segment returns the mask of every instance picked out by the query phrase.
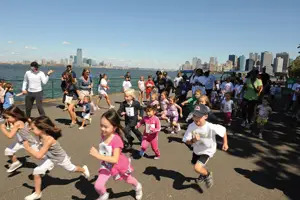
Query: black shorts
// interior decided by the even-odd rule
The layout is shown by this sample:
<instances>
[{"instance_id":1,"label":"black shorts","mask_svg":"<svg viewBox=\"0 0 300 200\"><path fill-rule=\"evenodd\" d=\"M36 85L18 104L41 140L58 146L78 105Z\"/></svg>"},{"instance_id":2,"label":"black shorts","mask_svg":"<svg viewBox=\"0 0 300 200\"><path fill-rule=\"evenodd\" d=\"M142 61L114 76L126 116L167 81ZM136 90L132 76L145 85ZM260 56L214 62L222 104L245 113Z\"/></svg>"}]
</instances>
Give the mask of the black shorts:
<instances>
[{"instance_id":1,"label":"black shorts","mask_svg":"<svg viewBox=\"0 0 300 200\"><path fill-rule=\"evenodd\" d=\"M208 161L210 157L209 156L205 154L197 155L194 153L193 152L191 163L194 164L199 163L204 166L205 166Z\"/></svg>"}]
</instances>

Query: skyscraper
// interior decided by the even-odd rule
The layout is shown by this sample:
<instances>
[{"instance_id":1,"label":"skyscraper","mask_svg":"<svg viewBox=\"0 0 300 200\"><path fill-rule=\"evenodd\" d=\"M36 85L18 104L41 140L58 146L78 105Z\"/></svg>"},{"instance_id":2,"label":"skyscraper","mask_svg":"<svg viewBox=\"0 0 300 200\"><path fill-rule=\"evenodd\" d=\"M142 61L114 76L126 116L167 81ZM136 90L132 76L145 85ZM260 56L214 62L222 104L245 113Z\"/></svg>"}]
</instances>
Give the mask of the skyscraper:
<instances>
[{"instance_id":1,"label":"skyscraper","mask_svg":"<svg viewBox=\"0 0 300 200\"><path fill-rule=\"evenodd\" d=\"M82 49L77 49L77 55L76 64L78 67L82 67L83 66L82 53Z\"/></svg>"},{"instance_id":2,"label":"skyscraper","mask_svg":"<svg viewBox=\"0 0 300 200\"><path fill-rule=\"evenodd\" d=\"M273 72L273 68L272 66L273 56L271 52L264 51L266 52L262 52L261 55L261 61L260 65L261 67L261 71L265 66L266 68L266 73L272 74Z\"/></svg>"},{"instance_id":3,"label":"skyscraper","mask_svg":"<svg viewBox=\"0 0 300 200\"><path fill-rule=\"evenodd\" d=\"M196 57L195 56L192 60L192 65L195 69L197 66L198 58Z\"/></svg>"},{"instance_id":4,"label":"skyscraper","mask_svg":"<svg viewBox=\"0 0 300 200\"><path fill-rule=\"evenodd\" d=\"M286 52L281 52L283 53L278 53L277 52L276 57L280 57L283 58L283 67L282 72L287 72L287 70L289 66L289 54Z\"/></svg>"},{"instance_id":5,"label":"skyscraper","mask_svg":"<svg viewBox=\"0 0 300 200\"><path fill-rule=\"evenodd\" d=\"M238 60L238 67L240 71L245 71L245 68L246 60L244 55L243 55L239 57Z\"/></svg>"},{"instance_id":6,"label":"skyscraper","mask_svg":"<svg viewBox=\"0 0 300 200\"><path fill-rule=\"evenodd\" d=\"M251 71L253 69L254 65L254 60L252 59L247 59L246 62L246 66L245 70L247 71Z\"/></svg>"},{"instance_id":7,"label":"skyscraper","mask_svg":"<svg viewBox=\"0 0 300 200\"><path fill-rule=\"evenodd\" d=\"M283 67L284 59L280 57L276 57L274 60L274 72L283 72Z\"/></svg>"},{"instance_id":8,"label":"skyscraper","mask_svg":"<svg viewBox=\"0 0 300 200\"><path fill-rule=\"evenodd\" d=\"M229 59L228 60L232 61L232 66L236 68L237 66L237 56L235 55L229 55Z\"/></svg>"}]
</instances>

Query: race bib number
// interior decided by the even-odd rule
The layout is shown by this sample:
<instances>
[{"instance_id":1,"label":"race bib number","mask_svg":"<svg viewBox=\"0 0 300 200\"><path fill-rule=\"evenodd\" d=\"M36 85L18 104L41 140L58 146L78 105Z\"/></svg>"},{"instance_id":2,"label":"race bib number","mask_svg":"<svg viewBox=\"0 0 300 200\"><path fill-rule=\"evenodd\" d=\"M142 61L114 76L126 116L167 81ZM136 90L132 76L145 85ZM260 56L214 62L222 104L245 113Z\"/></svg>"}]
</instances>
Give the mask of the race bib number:
<instances>
[{"instance_id":1,"label":"race bib number","mask_svg":"<svg viewBox=\"0 0 300 200\"><path fill-rule=\"evenodd\" d=\"M146 133L148 133L148 134L153 132L150 130L155 128L155 124L146 124Z\"/></svg>"},{"instance_id":2,"label":"race bib number","mask_svg":"<svg viewBox=\"0 0 300 200\"><path fill-rule=\"evenodd\" d=\"M127 116L132 117L134 116L134 107L127 107L125 108L126 114Z\"/></svg>"},{"instance_id":3,"label":"race bib number","mask_svg":"<svg viewBox=\"0 0 300 200\"><path fill-rule=\"evenodd\" d=\"M112 156L112 147L107 145L103 142L99 144L99 153L104 156ZM101 168L110 169L112 168L112 164L111 163L103 162L102 161L102 165Z\"/></svg>"},{"instance_id":4,"label":"race bib number","mask_svg":"<svg viewBox=\"0 0 300 200\"><path fill-rule=\"evenodd\" d=\"M13 97L9 97L9 104L12 105L14 104L14 98Z\"/></svg>"},{"instance_id":5,"label":"race bib number","mask_svg":"<svg viewBox=\"0 0 300 200\"><path fill-rule=\"evenodd\" d=\"M160 90L164 89L166 87L163 85L159 85Z\"/></svg>"}]
</instances>

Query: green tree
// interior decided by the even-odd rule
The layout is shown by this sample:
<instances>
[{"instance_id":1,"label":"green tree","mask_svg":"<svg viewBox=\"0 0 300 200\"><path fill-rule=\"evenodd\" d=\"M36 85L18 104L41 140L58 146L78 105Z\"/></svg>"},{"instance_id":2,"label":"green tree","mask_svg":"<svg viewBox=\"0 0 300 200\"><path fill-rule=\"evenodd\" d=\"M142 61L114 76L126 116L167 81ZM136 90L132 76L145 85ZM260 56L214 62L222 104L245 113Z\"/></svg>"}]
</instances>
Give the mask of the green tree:
<instances>
[{"instance_id":1,"label":"green tree","mask_svg":"<svg viewBox=\"0 0 300 200\"><path fill-rule=\"evenodd\" d=\"M291 76L294 77L300 77L300 56L299 56L291 63L290 67L290 71L289 71Z\"/></svg>"}]
</instances>

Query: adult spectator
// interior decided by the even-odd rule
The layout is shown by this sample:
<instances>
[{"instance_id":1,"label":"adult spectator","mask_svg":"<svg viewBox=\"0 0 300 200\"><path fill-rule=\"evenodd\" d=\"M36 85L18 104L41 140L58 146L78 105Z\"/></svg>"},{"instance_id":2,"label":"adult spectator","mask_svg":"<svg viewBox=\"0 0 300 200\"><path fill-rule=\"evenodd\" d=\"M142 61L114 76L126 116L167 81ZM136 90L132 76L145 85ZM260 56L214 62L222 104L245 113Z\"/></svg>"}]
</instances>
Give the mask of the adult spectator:
<instances>
[{"instance_id":1,"label":"adult spectator","mask_svg":"<svg viewBox=\"0 0 300 200\"><path fill-rule=\"evenodd\" d=\"M68 108L69 107L65 104L66 94L65 92L67 87L67 83L66 81L68 77L68 74L71 74L66 71L64 71L61 78L61 88L63 93L63 97L62 102L65 106L63 110L66 111Z\"/></svg>"},{"instance_id":2,"label":"adult spectator","mask_svg":"<svg viewBox=\"0 0 300 200\"><path fill-rule=\"evenodd\" d=\"M269 83L270 79L270 75L267 73L266 72L266 68L265 66L262 70L262 73L260 75L262 81L263 87L263 95L266 94L268 94L270 90L270 86Z\"/></svg>"},{"instance_id":3,"label":"adult spectator","mask_svg":"<svg viewBox=\"0 0 300 200\"><path fill-rule=\"evenodd\" d=\"M262 82L261 80L257 78L258 72L258 70L251 70L253 71L249 72L248 77L244 85L244 93L242 109L243 119L244 120L241 126L249 128L252 123L253 118L256 105L261 92L262 92L263 88Z\"/></svg>"},{"instance_id":4,"label":"adult spectator","mask_svg":"<svg viewBox=\"0 0 300 200\"><path fill-rule=\"evenodd\" d=\"M157 85L156 85L158 89L158 93L160 94L164 91L166 90L166 78L164 77L162 72L159 72L158 74L157 81Z\"/></svg>"},{"instance_id":5,"label":"adult spectator","mask_svg":"<svg viewBox=\"0 0 300 200\"><path fill-rule=\"evenodd\" d=\"M22 93L26 95L25 98L25 104L26 116L29 117L31 116L31 112L34 101L36 101L36 105L39 113L42 116L46 115L45 114L42 104L43 96L42 84L47 84L50 75L54 72L53 70L49 70L46 74L38 69L40 65L36 62L32 62L30 66L32 68L25 73L22 88Z\"/></svg>"},{"instance_id":6,"label":"adult spectator","mask_svg":"<svg viewBox=\"0 0 300 200\"><path fill-rule=\"evenodd\" d=\"M205 72L204 75L206 78L205 83L205 87L206 93L209 97L212 91L215 86L215 80L216 80L215 76L211 75L210 76L210 72L209 70Z\"/></svg>"},{"instance_id":7,"label":"adult spectator","mask_svg":"<svg viewBox=\"0 0 300 200\"><path fill-rule=\"evenodd\" d=\"M83 100L84 95L85 96L89 96L91 95L92 85L92 81L90 77L90 70L88 68L84 68L82 74L82 75L78 80L78 87L80 91L80 97L79 95L80 100Z\"/></svg>"},{"instance_id":8,"label":"adult spectator","mask_svg":"<svg viewBox=\"0 0 300 200\"><path fill-rule=\"evenodd\" d=\"M201 91L204 96L206 94L205 87L206 78L203 73L203 70L201 69L196 69L195 74L195 76L192 76L192 77L190 81L192 85L192 92L193 96L196 90L201 90Z\"/></svg>"},{"instance_id":9,"label":"adult spectator","mask_svg":"<svg viewBox=\"0 0 300 200\"><path fill-rule=\"evenodd\" d=\"M171 89L173 91L174 90L174 86L173 82L169 76L168 76L167 72L163 72L163 78L164 78L166 82L166 86L165 91L167 91L169 96L170 92L171 94Z\"/></svg>"}]
</instances>

